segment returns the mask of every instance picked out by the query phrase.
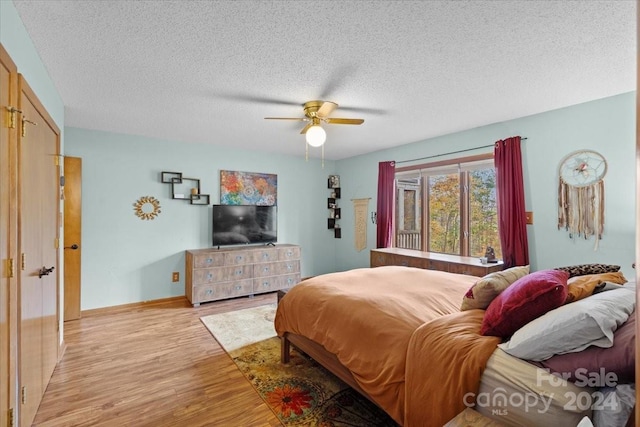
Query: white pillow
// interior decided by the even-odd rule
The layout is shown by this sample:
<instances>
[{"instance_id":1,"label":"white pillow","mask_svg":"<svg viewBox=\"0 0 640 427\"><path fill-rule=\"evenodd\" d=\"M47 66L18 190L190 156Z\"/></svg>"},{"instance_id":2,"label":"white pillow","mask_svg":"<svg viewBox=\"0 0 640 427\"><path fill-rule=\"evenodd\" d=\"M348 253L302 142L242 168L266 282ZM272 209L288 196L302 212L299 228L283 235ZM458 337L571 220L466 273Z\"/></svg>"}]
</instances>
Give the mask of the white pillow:
<instances>
[{"instance_id":1,"label":"white pillow","mask_svg":"<svg viewBox=\"0 0 640 427\"><path fill-rule=\"evenodd\" d=\"M618 289L602 292L562 306L550 311L525 325L514 333L508 342L503 343L498 346L510 355L523 359L535 361L540 361L548 359L554 355L580 351L592 345L607 348L613 346L613 334L616 329L627 320L635 308L635 296L636 288L635 283L629 282Z\"/></svg>"}]
</instances>

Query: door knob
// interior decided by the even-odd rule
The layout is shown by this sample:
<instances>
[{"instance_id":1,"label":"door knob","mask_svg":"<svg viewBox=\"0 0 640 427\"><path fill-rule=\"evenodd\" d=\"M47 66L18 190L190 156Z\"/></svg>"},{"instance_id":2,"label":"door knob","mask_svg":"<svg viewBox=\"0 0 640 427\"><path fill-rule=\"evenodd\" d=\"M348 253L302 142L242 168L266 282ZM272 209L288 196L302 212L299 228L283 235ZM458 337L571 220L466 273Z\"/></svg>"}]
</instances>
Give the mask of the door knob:
<instances>
[{"instance_id":1,"label":"door knob","mask_svg":"<svg viewBox=\"0 0 640 427\"><path fill-rule=\"evenodd\" d=\"M50 273L56 268L53 266L49 268L47 268L43 266L38 272L39 278L43 278L41 277L47 275Z\"/></svg>"},{"instance_id":2,"label":"door knob","mask_svg":"<svg viewBox=\"0 0 640 427\"><path fill-rule=\"evenodd\" d=\"M71 246L64 247L64 249L69 249L76 250L80 247L76 244L72 244Z\"/></svg>"}]
</instances>

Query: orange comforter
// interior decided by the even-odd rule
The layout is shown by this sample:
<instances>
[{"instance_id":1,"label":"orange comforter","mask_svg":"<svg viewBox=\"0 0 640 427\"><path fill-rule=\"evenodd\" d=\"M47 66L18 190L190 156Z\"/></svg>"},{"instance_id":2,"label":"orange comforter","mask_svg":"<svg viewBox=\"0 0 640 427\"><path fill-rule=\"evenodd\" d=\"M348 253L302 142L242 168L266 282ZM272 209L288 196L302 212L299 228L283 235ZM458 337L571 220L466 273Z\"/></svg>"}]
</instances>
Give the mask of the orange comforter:
<instances>
[{"instance_id":1,"label":"orange comforter","mask_svg":"<svg viewBox=\"0 0 640 427\"><path fill-rule=\"evenodd\" d=\"M279 336L289 332L305 336L321 344L349 369L364 391L400 424L408 426L441 426L464 408L463 398L466 391L476 392L486 361L498 343L497 338L478 336L483 310L458 313L463 294L477 281L477 277L413 268L390 266L359 269L313 277L293 287L281 301L276 312L275 327Z\"/></svg>"}]
</instances>

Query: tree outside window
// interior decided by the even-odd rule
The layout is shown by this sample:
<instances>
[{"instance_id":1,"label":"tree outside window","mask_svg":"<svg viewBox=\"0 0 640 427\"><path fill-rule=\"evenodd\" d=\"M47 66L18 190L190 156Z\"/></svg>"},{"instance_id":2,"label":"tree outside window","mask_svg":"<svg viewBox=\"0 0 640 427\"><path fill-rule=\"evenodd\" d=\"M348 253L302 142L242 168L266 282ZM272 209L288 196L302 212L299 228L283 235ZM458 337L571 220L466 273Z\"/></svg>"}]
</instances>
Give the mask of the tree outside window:
<instances>
[{"instance_id":1,"label":"tree outside window","mask_svg":"<svg viewBox=\"0 0 640 427\"><path fill-rule=\"evenodd\" d=\"M425 165L414 171L403 170L397 174L396 213L396 247L423 250L442 253L478 257L484 256L487 246L493 247L497 257L501 258L497 211L495 180L495 171L492 158L480 160L476 158L472 161L440 162L431 168Z\"/></svg>"}]
</instances>

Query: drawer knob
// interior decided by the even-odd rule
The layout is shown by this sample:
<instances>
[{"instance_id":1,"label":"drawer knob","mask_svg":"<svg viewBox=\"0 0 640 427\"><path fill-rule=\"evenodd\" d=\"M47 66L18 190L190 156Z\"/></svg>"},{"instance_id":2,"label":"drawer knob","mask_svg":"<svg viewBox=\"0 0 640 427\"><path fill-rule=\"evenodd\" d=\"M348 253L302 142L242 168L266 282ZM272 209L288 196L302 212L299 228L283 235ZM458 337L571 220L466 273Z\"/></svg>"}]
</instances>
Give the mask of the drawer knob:
<instances>
[{"instance_id":1,"label":"drawer knob","mask_svg":"<svg viewBox=\"0 0 640 427\"><path fill-rule=\"evenodd\" d=\"M236 286L235 287L236 290L241 290L242 288L242 286L238 285Z\"/></svg>"},{"instance_id":2,"label":"drawer knob","mask_svg":"<svg viewBox=\"0 0 640 427\"><path fill-rule=\"evenodd\" d=\"M238 255L240 256L236 256L236 261L242 261L243 257L244 256Z\"/></svg>"},{"instance_id":3,"label":"drawer knob","mask_svg":"<svg viewBox=\"0 0 640 427\"><path fill-rule=\"evenodd\" d=\"M208 279L211 279L213 277L212 273L208 273L207 276Z\"/></svg>"},{"instance_id":4,"label":"drawer knob","mask_svg":"<svg viewBox=\"0 0 640 427\"><path fill-rule=\"evenodd\" d=\"M287 264L287 270L290 271L293 269L293 266L289 264Z\"/></svg>"},{"instance_id":5,"label":"drawer knob","mask_svg":"<svg viewBox=\"0 0 640 427\"><path fill-rule=\"evenodd\" d=\"M264 272L268 272L269 271L269 267L264 267L263 270Z\"/></svg>"},{"instance_id":6,"label":"drawer knob","mask_svg":"<svg viewBox=\"0 0 640 427\"><path fill-rule=\"evenodd\" d=\"M213 292L213 290L209 289L207 289L205 293L207 294L205 295L211 295Z\"/></svg>"},{"instance_id":7,"label":"drawer knob","mask_svg":"<svg viewBox=\"0 0 640 427\"><path fill-rule=\"evenodd\" d=\"M269 282L263 282L263 287L268 287L270 286Z\"/></svg>"},{"instance_id":8,"label":"drawer knob","mask_svg":"<svg viewBox=\"0 0 640 427\"><path fill-rule=\"evenodd\" d=\"M210 264L211 262L212 264L213 260L212 258L207 258L205 261L205 262Z\"/></svg>"},{"instance_id":9,"label":"drawer knob","mask_svg":"<svg viewBox=\"0 0 640 427\"><path fill-rule=\"evenodd\" d=\"M235 274L237 275L241 275L243 274L243 270L241 269L237 270L236 270Z\"/></svg>"}]
</instances>

